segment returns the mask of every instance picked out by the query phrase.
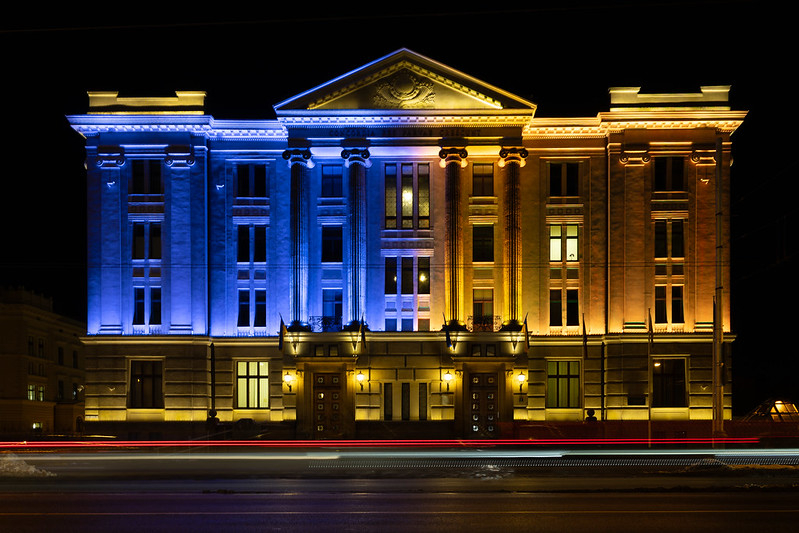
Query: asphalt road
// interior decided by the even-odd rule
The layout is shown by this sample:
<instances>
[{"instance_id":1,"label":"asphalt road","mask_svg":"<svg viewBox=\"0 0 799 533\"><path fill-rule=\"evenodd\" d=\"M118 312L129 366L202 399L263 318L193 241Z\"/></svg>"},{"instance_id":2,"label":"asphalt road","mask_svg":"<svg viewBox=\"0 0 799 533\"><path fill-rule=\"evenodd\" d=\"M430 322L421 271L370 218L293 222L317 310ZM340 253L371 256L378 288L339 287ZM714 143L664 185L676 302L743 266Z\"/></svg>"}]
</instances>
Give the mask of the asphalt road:
<instances>
[{"instance_id":1,"label":"asphalt road","mask_svg":"<svg viewBox=\"0 0 799 533\"><path fill-rule=\"evenodd\" d=\"M799 470L796 453L788 451L750 455L718 455L704 452L656 453L564 453L553 451L522 453L512 450L324 450L229 451L214 453L163 450L155 452L0 453L0 532L101 532L352 531L457 531L564 531L619 532L700 531L799 531Z\"/></svg>"}]
</instances>

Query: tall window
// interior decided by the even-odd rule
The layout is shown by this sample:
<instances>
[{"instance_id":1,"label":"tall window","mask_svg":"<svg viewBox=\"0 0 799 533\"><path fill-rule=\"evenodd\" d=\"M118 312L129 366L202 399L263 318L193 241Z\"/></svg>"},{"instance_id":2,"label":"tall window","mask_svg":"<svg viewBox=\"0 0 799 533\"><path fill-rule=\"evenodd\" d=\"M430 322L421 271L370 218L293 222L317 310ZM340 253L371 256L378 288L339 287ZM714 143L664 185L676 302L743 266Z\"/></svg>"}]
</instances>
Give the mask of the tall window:
<instances>
[{"instance_id":1,"label":"tall window","mask_svg":"<svg viewBox=\"0 0 799 533\"><path fill-rule=\"evenodd\" d=\"M494 262L494 225L473 225L473 262Z\"/></svg>"},{"instance_id":2,"label":"tall window","mask_svg":"<svg viewBox=\"0 0 799 533\"><path fill-rule=\"evenodd\" d=\"M654 163L654 191L684 191L684 159L681 157L656 157Z\"/></svg>"},{"instance_id":3,"label":"tall window","mask_svg":"<svg viewBox=\"0 0 799 533\"><path fill-rule=\"evenodd\" d=\"M162 172L161 174L162 164L161 160L132 160L131 180L129 186L129 193L141 195L159 195L163 194Z\"/></svg>"},{"instance_id":4,"label":"tall window","mask_svg":"<svg viewBox=\"0 0 799 533\"><path fill-rule=\"evenodd\" d=\"M134 222L132 229L132 259L136 260L157 259L161 259L162 242L161 239L161 222Z\"/></svg>"},{"instance_id":5,"label":"tall window","mask_svg":"<svg viewBox=\"0 0 799 533\"><path fill-rule=\"evenodd\" d=\"M393 257L385 257L385 294L389 294L393 295L397 293L398 284L397 269L397 258Z\"/></svg>"},{"instance_id":6,"label":"tall window","mask_svg":"<svg viewBox=\"0 0 799 533\"><path fill-rule=\"evenodd\" d=\"M653 360L652 375L652 386L653 390L652 407L687 407L685 358L664 358Z\"/></svg>"},{"instance_id":7,"label":"tall window","mask_svg":"<svg viewBox=\"0 0 799 533\"><path fill-rule=\"evenodd\" d=\"M236 407L243 409L257 409L269 407L269 395L268 362L262 361L236 361Z\"/></svg>"},{"instance_id":8,"label":"tall window","mask_svg":"<svg viewBox=\"0 0 799 533\"><path fill-rule=\"evenodd\" d=\"M473 175L473 179L472 196L494 196L493 164L489 163L476 163L472 165Z\"/></svg>"},{"instance_id":9,"label":"tall window","mask_svg":"<svg viewBox=\"0 0 799 533\"><path fill-rule=\"evenodd\" d=\"M579 174L580 164L576 162L565 162L561 163L549 163L549 176L550 196L555 197L575 197L579 196Z\"/></svg>"},{"instance_id":10,"label":"tall window","mask_svg":"<svg viewBox=\"0 0 799 533\"><path fill-rule=\"evenodd\" d=\"M333 262L340 263L343 259L342 236L342 226L322 226L322 239L321 262Z\"/></svg>"},{"instance_id":11,"label":"tall window","mask_svg":"<svg viewBox=\"0 0 799 533\"><path fill-rule=\"evenodd\" d=\"M386 299L385 331L396 331L399 324L401 331L413 331L415 323L418 331L429 331L430 291L430 278L431 274L430 257L426 256L406 256L404 257L385 257L384 262L385 267L384 278L384 288Z\"/></svg>"},{"instance_id":12,"label":"tall window","mask_svg":"<svg viewBox=\"0 0 799 533\"><path fill-rule=\"evenodd\" d=\"M263 163L240 163L236 165L237 185L237 198L263 198L267 196L267 188L266 165Z\"/></svg>"},{"instance_id":13,"label":"tall window","mask_svg":"<svg viewBox=\"0 0 799 533\"><path fill-rule=\"evenodd\" d=\"M255 289L243 288L238 290L238 312L237 327L244 328L252 327L261 328L266 326L266 289Z\"/></svg>"},{"instance_id":14,"label":"tall window","mask_svg":"<svg viewBox=\"0 0 799 533\"><path fill-rule=\"evenodd\" d=\"M149 325L161 325L161 287L150 287L150 302Z\"/></svg>"},{"instance_id":15,"label":"tall window","mask_svg":"<svg viewBox=\"0 0 799 533\"><path fill-rule=\"evenodd\" d=\"M547 375L546 408L575 408L580 407L580 365L579 361L547 361Z\"/></svg>"},{"instance_id":16,"label":"tall window","mask_svg":"<svg viewBox=\"0 0 799 533\"><path fill-rule=\"evenodd\" d=\"M430 229L430 185L429 164L425 163L389 163L384 166L385 186L385 229Z\"/></svg>"},{"instance_id":17,"label":"tall window","mask_svg":"<svg viewBox=\"0 0 799 533\"><path fill-rule=\"evenodd\" d=\"M579 260L579 227L575 224L566 224L562 225L550 225L550 262L575 262Z\"/></svg>"},{"instance_id":18,"label":"tall window","mask_svg":"<svg viewBox=\"0 0 799 533\"><path fill-rule=\"evenodd\" d=\"M162 377L163 373L162 365L162 361L148 360L131 360L130 375L129 406L132 408L161 408L164 406Z\"/></svg>"},{"instance_id":19,"label":"tall window","mask_svg":"<svg viewBox=\"0 0 799 533\"><path fill-rule=\"evenodd\" d=\"M321 197L338 198L343 196L343 181L342 172L343 170L341 165L322 165L321 190Z\"/></svg>"},{"instance_id":20,"label":"tall window","mask_svg":"<svg viewBox=\"0 0 799 533\"><path fill-rule=\"evenodd\" d=\"M145 322L145 289L142 287L134 287L134 306L133 325L143 325Z\"/></svg>"},{"instance_id":21,"label":"tall window","mask_svg":"<svg viewBox=\"0 0 799 533\"><path fill-rule=\"evenodd\" d=\"M473 289L473 327L474 331L493 331L494 329L493 289L479 288L481 289Z\"/></svg>"},{"instance_id":22,"label":"tall window","mask_svg":"<svg viewBox=\"0 0 799 533\"><path fill-rule=\"evenodd\" d=\"M342 305L343 298L342 289L323 289L322 294L323 306L322 331L337 331L341 329L342 323L342 316L343 312Z\"/></svg>"},{"instance_id":23,"label":"tall window","mask_svg":"<svg viewBox=\"0 0 799 533\"><path fill-rule=\"evenodd\" d=\"M579 244L579 226L575 224L552 224L550 228L550 326L554 327L571 326L579 326L580 320L579 289L580 285Z\"/></svg>"},{"instance_id":24,"label":"tall window","mask_svg":"<svg viewBox=\"0 0 799 533\"><path fill-rule=\"evenodd\" d=\"M685 320L684 314L685 252L685 220L676 218L674 219L659 219L654 221L655 290L655 324L683 324Z\"/></svg>"},{"instance_id":25,"label":"tall window","mask_svg":"<svg viewBox=\"0 0 799 533\"><path fill-rule=\"evenodd\" d=\"M248 263L253 262L258 263L262 263L266 261L266 225L256 225L242 224L237 226L237 262L242 263Z\"/></svg>"}]
</instances>

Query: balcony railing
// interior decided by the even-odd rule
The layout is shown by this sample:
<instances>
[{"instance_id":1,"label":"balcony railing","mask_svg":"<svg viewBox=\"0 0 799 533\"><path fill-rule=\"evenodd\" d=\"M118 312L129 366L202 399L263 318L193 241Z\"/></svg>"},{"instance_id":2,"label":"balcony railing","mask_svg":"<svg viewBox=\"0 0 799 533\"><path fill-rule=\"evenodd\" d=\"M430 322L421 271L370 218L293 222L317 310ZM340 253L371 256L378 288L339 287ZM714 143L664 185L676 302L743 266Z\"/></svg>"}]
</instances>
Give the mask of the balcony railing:
<instances>
[{"instance_id":1,"label":"balcony railing","mask_svg":"<svg viewBox=\"0 0 799 533\"><path fill-rule=\"evenodd\" d=\"M473 316L471 315L467 317L466 327L469 331L476 332L494 332L499 330L502 324L501 316L497 315L493 315Z\"/></svg>"},{"instance_id":2,"label":"balcony railing","mask_svg":"<svg viewBox=\"0 0 799 533\"><path fill-rule=\"evenodd\" d=\"M337 332L342 330L342 316L311 316L309 319L309 324L314 332Z\"/></svg>"}]
</instances>

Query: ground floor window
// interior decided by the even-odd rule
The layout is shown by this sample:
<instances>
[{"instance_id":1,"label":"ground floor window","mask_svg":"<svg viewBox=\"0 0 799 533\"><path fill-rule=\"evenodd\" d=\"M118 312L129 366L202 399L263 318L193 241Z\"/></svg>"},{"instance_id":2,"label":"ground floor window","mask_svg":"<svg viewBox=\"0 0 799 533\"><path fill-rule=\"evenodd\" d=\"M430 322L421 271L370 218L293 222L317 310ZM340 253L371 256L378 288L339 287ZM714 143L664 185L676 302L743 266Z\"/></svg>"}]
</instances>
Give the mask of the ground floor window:
<instances>
[{"instance_id":1,"label":"ground floor window","mask_svg":"<svg viewBox=\"0 0 799 533\"><path fill-rule=\"evenodd\" d=\"M685 359L681 358L662 358L660 359L654 359L652 363L652 386L653 390L652 407L687 407L686 382L686 376Z\"/></svg>"},{"instance_id":2,"label":"ground floor window","mask_svg":"<svg viewBox=\"0 0 799 533\"><path fill-rule=\"evenodd\" d=\"M129 404L131 408L161 408L164 406L163 395L163 363L159 360L132 360L130 370L130 381Z\"/></svg>"},{"instance_id":3,"label":"ground floor window","mask_svg":"<svg viewBox=\"0 0 799 533\"><path fill-rule=\"evenodd\" d=\"M260 408L269 408L269 402L268 361L236 361L236 383L237 387L236 394L236 407L253 409Z\"/></svg>"},{"instance_id":4,"label":"ground floor window","mask_svg":"<svg viewBox=\"0 0 799 533\"><path fill-rule=\"evenodd\" d=\"M547 361L547 375L546 408L575 408L580 407L580 361Z\"/></svg>"}]
</instances>

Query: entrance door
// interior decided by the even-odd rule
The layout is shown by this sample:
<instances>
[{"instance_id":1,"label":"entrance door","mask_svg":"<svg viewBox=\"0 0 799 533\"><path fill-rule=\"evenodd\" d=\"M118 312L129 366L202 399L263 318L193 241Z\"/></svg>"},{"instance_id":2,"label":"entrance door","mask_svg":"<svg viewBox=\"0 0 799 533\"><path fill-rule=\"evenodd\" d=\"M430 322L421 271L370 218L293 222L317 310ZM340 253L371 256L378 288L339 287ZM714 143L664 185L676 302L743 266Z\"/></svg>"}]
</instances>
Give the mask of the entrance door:
<instances>
[{"instance_id":1,"label":"entrance door","mask_svg":"<svg viewBox=\"0 0 799 533\"><path fill-rule=\"evenodd\" d=\"M342 438L343 432L342 418L343 386L343 373L314 373L313 402L315 429L314 434L316 439L335 439Z\"/></svg>"},{"instance_id":2,"label":"entrance door","mask_svg":"<svg viewBox=\"0 0 799 533\"><path fill-rule=\"evenodd\" d=\"M498 373L472 373L469 377L469 394L471 406L467 426L467 434L471 437L496 437L499 433L498 422L499 416Z\"/></svg>"}]
</instances>

